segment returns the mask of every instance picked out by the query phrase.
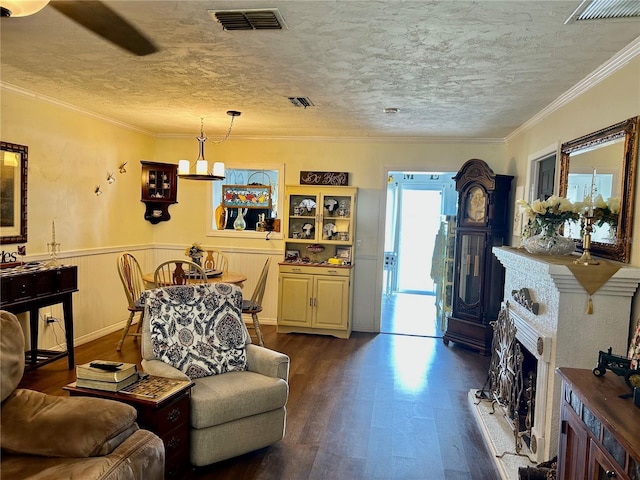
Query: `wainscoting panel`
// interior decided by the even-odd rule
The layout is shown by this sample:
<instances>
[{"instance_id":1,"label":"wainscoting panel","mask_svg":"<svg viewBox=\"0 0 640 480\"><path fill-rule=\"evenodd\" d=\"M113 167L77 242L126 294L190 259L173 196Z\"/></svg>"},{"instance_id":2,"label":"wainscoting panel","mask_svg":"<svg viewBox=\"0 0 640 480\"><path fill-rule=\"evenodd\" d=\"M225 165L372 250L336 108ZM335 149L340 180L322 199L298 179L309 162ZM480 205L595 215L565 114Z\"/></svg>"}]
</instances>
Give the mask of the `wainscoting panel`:
<instances>
[{"instance_id":1,"label":"wainscoting panel","mask_svg":"<svg viewBox=\"0 0 640 480\"><path fill-rule=\"evenodd\" d=\"M126 298L117 271L117 258L121 252L128 251L136 256L144 273L152 272L157 265L163 261L178 258L184 259L184 247L173 245L130 245L119 247L69 252L63 252L58 256L61 264L78 266L78 283L79 291L73 294L75 344L80 345L123 328L128 317ZM282 252L265 249L223 249L229 260L229 269L246 274L247 280L243 287L243 294L250 299L266 259L272 257L263 304L263 312L259 315L261 324L276 325L277 319L278 264L283 257ZM375 319L379 317L379 307L374 284L370 279L375 278L378 265L377 258L371 257L356 257L355 287L353 313L353 331L377 331ZM39 349L66 349L61 304L40 309ZM18 315L29 343L28 313ZM47 312L60 321L50 325L44 323L44 316ZM47 261L47 255L30 256L26 261ZM248 317L244 319L248 323L252 320ZM370 299L365 302L358 299Z\"/></svg>"},{"instance_id":2,"label":"wainscoting panel","mask_svg":"<svg viewBox=\"0 0 640 480\"><path fill-rule=\"evenodd\" d=\"M153 248L149 246L130 246L121 248L98 249L86 251L63 252L57 257L63 265L74 265L78 267L78 292L73 293L74 336L77 346L123 328L129 314L125 295L117 270L117 257L123 251L127 250L134 254L144 269L153 267ZM66 349L63 319L62 304L40 309L39 348L48 349ZM19 316L28 343L30 337L28 313L24 313ZM52 316L61 321L48 325L44 322L44 315L50 312ZM34 256L27 259L29 261L44 261L49 259L45 256Z\"/></svg>"}]
</instances>

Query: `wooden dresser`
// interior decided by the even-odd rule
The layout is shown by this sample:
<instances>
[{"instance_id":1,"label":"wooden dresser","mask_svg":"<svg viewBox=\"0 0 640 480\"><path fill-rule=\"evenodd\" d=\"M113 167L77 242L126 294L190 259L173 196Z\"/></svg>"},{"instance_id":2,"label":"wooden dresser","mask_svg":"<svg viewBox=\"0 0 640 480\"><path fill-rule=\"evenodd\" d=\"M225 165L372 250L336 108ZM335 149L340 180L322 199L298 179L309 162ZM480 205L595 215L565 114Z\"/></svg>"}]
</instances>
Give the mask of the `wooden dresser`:
<instances>
[{"instance_id":1,"label":"wooden dresser","mask_svg":"<svg viewBox=\"0 0 640 480\"><path fill-rule=\"evenodd\" d=\"M620 395L632 393L631 389L625 384L623 379L610 371L601 377L596 377L589 369L559 368L555 371L562 380L561 426L558 457L558 479L569 480L597 480L610 478L640 480L640 409L634 405L632 398L620 398Z\"/></svg>"}]
</instances>

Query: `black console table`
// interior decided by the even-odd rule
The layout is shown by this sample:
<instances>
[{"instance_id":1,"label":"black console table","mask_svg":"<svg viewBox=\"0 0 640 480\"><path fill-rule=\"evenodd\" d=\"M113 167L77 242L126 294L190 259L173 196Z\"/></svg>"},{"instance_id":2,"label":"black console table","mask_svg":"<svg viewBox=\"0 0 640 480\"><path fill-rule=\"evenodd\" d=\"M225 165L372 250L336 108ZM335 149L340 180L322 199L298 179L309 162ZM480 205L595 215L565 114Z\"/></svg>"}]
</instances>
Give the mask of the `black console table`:
<instances>
[{"instance_id":1,"label":"black console table","mask_svg":"<svg viewBox=\"0 0 640 480\"><path fill-rule=\"evenodd\" d=\"M48 267L41 265L29 265L0 271L0 308L15 314L29 311L30 333L30 350L26 352L25 370L33 369L52 362L68 355L69 370L75 367L73 321L72 293L78 291L77 284L77 266L66 266ZM64 321L67 351L42 350L38 349L39 309L48 306L62 303L63 307Z\"/></svg>"}]
</instances>

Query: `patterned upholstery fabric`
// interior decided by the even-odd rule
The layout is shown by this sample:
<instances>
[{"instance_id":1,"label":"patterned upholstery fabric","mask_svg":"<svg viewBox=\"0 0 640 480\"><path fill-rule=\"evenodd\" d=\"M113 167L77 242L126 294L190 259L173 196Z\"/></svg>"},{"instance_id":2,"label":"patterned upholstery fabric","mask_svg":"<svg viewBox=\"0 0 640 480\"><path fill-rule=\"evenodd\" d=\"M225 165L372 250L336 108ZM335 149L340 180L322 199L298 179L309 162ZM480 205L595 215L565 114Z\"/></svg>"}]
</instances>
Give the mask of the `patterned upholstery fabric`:
<instances>
[{"instance_id":1,"label":"patterned upholstery fabric","mask_svg":"<svg viewBox=\"0 0 640 480\"><path fill-rule=\"evenodd\" d=\"M177 285L152 290L145 293L154 357L178 369L192 379L200 378L229 372L246 370L246 346L248 339L248 334L242 319L242 292L238 286L224 283Z\"/></svg>"}]
</instances>

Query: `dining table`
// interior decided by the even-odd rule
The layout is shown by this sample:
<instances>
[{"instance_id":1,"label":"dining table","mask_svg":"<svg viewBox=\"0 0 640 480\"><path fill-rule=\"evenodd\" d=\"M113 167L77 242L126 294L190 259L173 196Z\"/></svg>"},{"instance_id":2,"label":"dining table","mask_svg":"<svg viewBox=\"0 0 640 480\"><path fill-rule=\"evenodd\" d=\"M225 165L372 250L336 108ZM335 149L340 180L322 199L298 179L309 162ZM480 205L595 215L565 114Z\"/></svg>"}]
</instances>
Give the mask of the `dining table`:
<instances>
[{"instance_id":1,"label":"dining table","mask_svg":"<svg viewBox=\"0 0 640 480\"><path fill-rule=\"evenodd\" d=\"M221 274L207 275L207 282L210 283L220 283L218 282L234 284L243 287L244 283L247 279L246 275L238 272L228 271L223 271ZM148 288L155 288L154 276L154 272L143 274L143 280Z\"/></svg>"}]
</instances>

